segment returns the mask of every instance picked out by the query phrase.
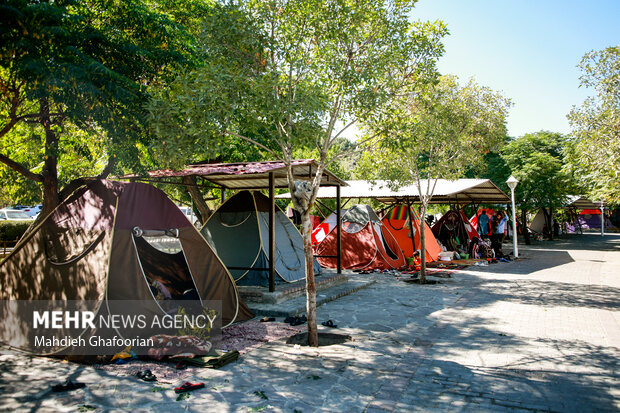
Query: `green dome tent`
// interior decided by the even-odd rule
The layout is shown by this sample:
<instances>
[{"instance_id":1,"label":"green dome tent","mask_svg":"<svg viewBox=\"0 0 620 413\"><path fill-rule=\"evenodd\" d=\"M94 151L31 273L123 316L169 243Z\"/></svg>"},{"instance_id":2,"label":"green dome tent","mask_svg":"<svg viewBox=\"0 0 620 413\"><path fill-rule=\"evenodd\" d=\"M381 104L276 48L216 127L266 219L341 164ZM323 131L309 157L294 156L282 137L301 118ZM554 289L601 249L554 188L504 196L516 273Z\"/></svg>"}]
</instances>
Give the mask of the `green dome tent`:
<instances>
[{"instance_id":1,"label":"green dome tent","mask_svg":"<svg viewBox=\"0 0 620 413\"><path fill-rule=\"evenodd\" d=\"M220 206L203 227L201 231L230 271L238 285L247 285L268 286L269 246L269 213L270 205L268 197L259 192L246 190L236 194ZM305 278L305 259L302 237L298 230L283 212L276 206L275 219L275 262L276 282L295 282ZM320 266L314 261L315 274L320 273Z\"/></svg>"}]
</instances>

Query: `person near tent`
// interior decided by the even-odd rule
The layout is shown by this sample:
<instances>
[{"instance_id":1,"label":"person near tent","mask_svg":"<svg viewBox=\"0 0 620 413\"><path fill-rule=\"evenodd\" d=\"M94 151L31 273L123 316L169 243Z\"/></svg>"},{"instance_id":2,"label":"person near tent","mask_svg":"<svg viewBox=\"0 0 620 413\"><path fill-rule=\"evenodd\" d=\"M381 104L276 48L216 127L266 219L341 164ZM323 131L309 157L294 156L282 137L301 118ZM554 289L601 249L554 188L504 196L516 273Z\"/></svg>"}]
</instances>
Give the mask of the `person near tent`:
<instances>
[{"instance_id":1,"label":"person near tent","mask_svg":"<svg viewBox=\"0 0 620 413\"><path fill-rule=\"evenodd\" d=\"M427 214L425 219L426 221L428 226L431 227L433 224L435 220L435 216L431 214Z\"/></svg>"},{"instance_id":2,"label":"person near tent","mask_svg":"<svg viewBox=\"0 0 620 413\"><path fill-rule=\"evenodd\" d=\"M497 212L492 221L493 232L491 240L491 246L495 252L496 257L503 257L502 248L502 243L505 236L506 223L508 219L507 215L502 211Z\"/></svg>"},{"instance_id":3,"label":"person near tent","mask_svg":"<svg viewBox=\"0 0 620 413\"><path fill-rule=\"evenodd\" d=\"M560 234L560 225L556 219L554 219L553 222L553 233L555 237L558 237Z\"/></svg>"},{"instance_id":4,"label":"person near tent","mask_svg":"<svg viewBox=\"0 0 620 413\"><path fill-rule=\"evenodd\" d=\"M480 235L483 239L487 237L489 233L489 217L486 213L486 210L482 210L480 215L478 218L478 231Z\"/></svg>"},{"instance_id":5,"label":"person near tent","mask_svg":"<svg viewBox=\"0 0 620 413\"><path fill-rule=\"evenodd\" d=\"M471 258L495 259L495 251L483 240L477 237L473 237L469 244L468 253Z\"/></svg>"},{"instance_id":6,"label":"person near tent","mask_svg":"<svg viewBox=\"0 0 620 413\"><path fill-rule=\"evenodd\" d=\"M167 300L172 300L172 296L170 292L167 287L164 286L164 284L157 280L152 280L150 286L154 296L158 301Z\"/></svg>"},{"instance_id":7,"label":"person near tent","mask_svg":"<svg viewBox=\"0 0 620 413\"><path fill-rule=\"evenodd\" d=\"M421 269L421 263L420 250L415 250L412 257L413 258L411 267L413 267L414 271L420 271Z\"/></svg>"}]
</instances>

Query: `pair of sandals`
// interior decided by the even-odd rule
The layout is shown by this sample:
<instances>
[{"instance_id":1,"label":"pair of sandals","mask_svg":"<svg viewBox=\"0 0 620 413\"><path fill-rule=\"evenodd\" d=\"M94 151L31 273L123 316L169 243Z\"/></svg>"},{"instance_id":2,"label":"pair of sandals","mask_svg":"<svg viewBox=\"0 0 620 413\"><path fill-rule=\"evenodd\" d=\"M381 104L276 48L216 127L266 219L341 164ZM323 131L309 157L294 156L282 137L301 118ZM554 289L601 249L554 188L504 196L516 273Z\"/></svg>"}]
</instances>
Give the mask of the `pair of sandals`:
<instances>
[{"instance_id":1,"label":"pair of sandals","mask_svg":"<svg viewBox=\"0 0 620 413\"><path fill-rule=\"evenodd\" d=\"M140 379L147 382L153 382L157 380L156 376L149 370L145 370L137 373L136 376Z\"/></svg>"},{"instance_id":2,"label":"pair of sandals","mask_svg":"<svg viewBox=\"0 0 620 413\"><path fill-rule=\"evenodd\" d=\"M322 321L322 325L328 327L333 328L337 328L337 324L336 326L331 319L323 322Z\"/></svg>"},{"instance_id":3,"label":"pair of sandals","mask_svg":"<svg viewBox=\"0 0 620 413\"><path fill-rule=\"evenodd\" d=\"M59 384L54 385L51 387L53 392L59 392L70 391L86 387L86 384L78 382L75 382L71 380L67 380L65 383Z\"/></svg>"},{"instance_id":4,"label":"pair of sandals","mask_svg":"<svg viewBox=\"0 0 620 413\"><path fill-rule=\"evenodd\" d=\"M205 387L205 383L196 383L186 382L180 386L175 388L174 390L176 394L184 393L203 388Z\"/></svg>"},{"instance_id":5,"label":"pair of sandals","mask_svg":"<svg viewBox=\"0 0 620 413\"><path fill-rule=\"evenodd\" d=\"M303 324L307 322L307 319L305 315L304 316L298 317L287 317L284 321L284 322L289 324L292 326L297 326Z\"/></svg>"}]
</instances>

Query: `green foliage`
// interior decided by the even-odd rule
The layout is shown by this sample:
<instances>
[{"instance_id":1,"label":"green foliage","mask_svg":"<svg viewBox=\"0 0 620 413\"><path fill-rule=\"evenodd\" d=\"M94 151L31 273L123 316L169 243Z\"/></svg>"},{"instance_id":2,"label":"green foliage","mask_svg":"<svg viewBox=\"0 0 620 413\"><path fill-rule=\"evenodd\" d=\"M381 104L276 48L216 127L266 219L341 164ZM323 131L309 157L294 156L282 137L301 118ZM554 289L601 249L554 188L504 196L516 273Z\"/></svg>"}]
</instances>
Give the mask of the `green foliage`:
<instances>
[{"instance_id":1,"label":"green foliage","mask_svg":"<svg viewBox=\"0 0 620 413\"><path fill-rule=\"evenodd\" d=\"M574 191L574 186L571 182L571 177L563 171L563 151L567 140L562 134L545 131L527 134L520 138L513 140L502 149L502 156L513 176L519 180L515 193L516 202L523 208L529 210L536 208L550 208L559 207L565 204L566 195ZM503 187L507 186L503 182Z\"/></svg>"},{"instance_id":2,"label":"green foliage","mask_svg":"<svg viewBox=\"0 0 620 413\"><path fill-rule=\"evenodd\" d=\"M226 157L233 141L239 137L261 149L261 154L276 158L289 159L302 148L314 150L320 162L324 163L337 154L329 149L336 146L340 131L336 121L347 127L351 121L372 118L408 79L420 81L434 71L434 59L443 51L439 40L446 31L442 24L417 23L410 26L408 18L412 2L388 2L382 6L370 1L352 3L341 1L332 2L291 0L269 1L248 1L230 5L220 5L212 18L206 19L201 40L204 65L196 70L180 75L171 87L164 89L148 106L152 128L160 139L150 148L170 165L179 166L195 158Z\"/></svg>"},{"instance_id":3,"label":"green foliage","mask_svg":"<svg viewBox=\"0 0 620 413\"><path fill-rule=\"evenodd\" d=\"M57 155L59 164L58 171L58 179L60 188L78 177L97 175L104 168L108 158L105 146L105 132L94 128L89 131L82 130L67 122L58 129L63 137L58 146ZM3 153L32 172L41 173L43 168L44 146L42 142L44 133L41 127L33 126L19 125L10 133L0 138L0 147L4 148ZM42 203L43 199L41 189L38 183L25 177L13 169L5 168L0 168L0 184L3 193L9 199L11 204L21 204L32 205Z\"/></svg>"},{"instance_id":4,"label":"green foliage","mask_svg":"<svg viewBox=\"0 0 620 413\"><path fill-rule=\"evenodd\" d=\"M567 171L586 188L593 199L602 200L612 204L620 204L620 130L618 126L620 122L620 47L616 46L597 51L593 51L586 54L579 65L582 71L581 86L594 88L596 95L587 99L580 107L574 107L568 116L573 132L574 139L567 148Z\"/></svg>"},{"instance_id":5,"label":"green foliage","mask_svg":"<svg viewBox=\"0 0 620 413\"><path fill-rule=\"evenodd\" d=\"M139 146L148 143L149 137L145 132L145 115L143 107L152 86L168 81L177 69L195 64L193 35L198 31L197 22L208 3L197 0L183 5L173 1L155 3L148 1L107 1L103 0L63 1L7 0L0 5L0 137L3 141L0 153L0 161L28 179L44 185L46 197L53 196L59 188L55 178L60 177L60 184L82 174L90 174L102 166L102 161L111 153L118 167L141 168ZM43 203L45 208L53 207L55 200ZM186 29L180 21L175 21L176 16L189 25ZM4 182L14 176L4 174ZM17 189L11 188L12 192L19 196ZM193 18L189 18L187 12L191 11Z\"/></svg>"},{"instance_id":6,"label":"green foliage","mask_svg":"<svg viewBox=\"0 0 620 413\"><path fill-rule=\"evenodd\" d=\"M4 220L0 222L0 241L14 241L19 239L23 235L33 222L34 221L29 220L19 221L8 221Z\"/></svg>"},{"instance_id":7,"label":"green foliage","mask_svg":"<svg viewBox=\"0 0 620 413\"><path fill-rule=\"evenodd\" d=\"M418 179L429 179L430 187L421 188L423 196L429 199L432 195L432 181L439 178L452 179L461 177L475 166L482 165L488 152L498 147L505 135L505 121L510 101L498 93L476 84L472 80L464 87L460 87L455 76L443 76L437 84L418 86L395 103L380 122L370 125L369 129L376 137L370 141L369 149L375 149L365 153L357 172L369 179L386 179L393 182L395 186L416 183Z\"/></svg>"}]
</instances>

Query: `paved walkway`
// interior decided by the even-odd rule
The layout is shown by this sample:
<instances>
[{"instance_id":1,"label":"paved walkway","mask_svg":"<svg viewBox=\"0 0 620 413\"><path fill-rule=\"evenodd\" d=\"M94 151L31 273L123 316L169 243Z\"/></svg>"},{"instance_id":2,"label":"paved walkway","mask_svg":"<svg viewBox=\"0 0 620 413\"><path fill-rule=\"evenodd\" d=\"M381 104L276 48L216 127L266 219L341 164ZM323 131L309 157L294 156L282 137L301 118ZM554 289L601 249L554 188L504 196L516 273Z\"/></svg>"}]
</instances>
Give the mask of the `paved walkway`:
<instances>
[{"instance_id":1,"label":"paved walkway","mask_svg":"<svg viewBox=\"0 0 620 413\"><path fill-rule=\"evenodd\" d=\"M307 412L462 411L551 411L555 412L620 411L620 235L582 235L521 249L523 260L484 267L472 266L437 285L417 286L383 276L373 286L319 307L319 320L332 319L339 327L336 331L351 334L355 340L346 344L317 348L297 347L278 342L270 343L242 357L239 361L220 370L207 370L193 379L207 383L207 388L193 393L185 400L178 401L170 386L146 384L132 377L118 377L80 365L12 355L0 356L0 410L23 411L132 411ZM64 394L49 393L49 382L68 377L87 383L88 388Z\"/></svg>"}]
</instances>

